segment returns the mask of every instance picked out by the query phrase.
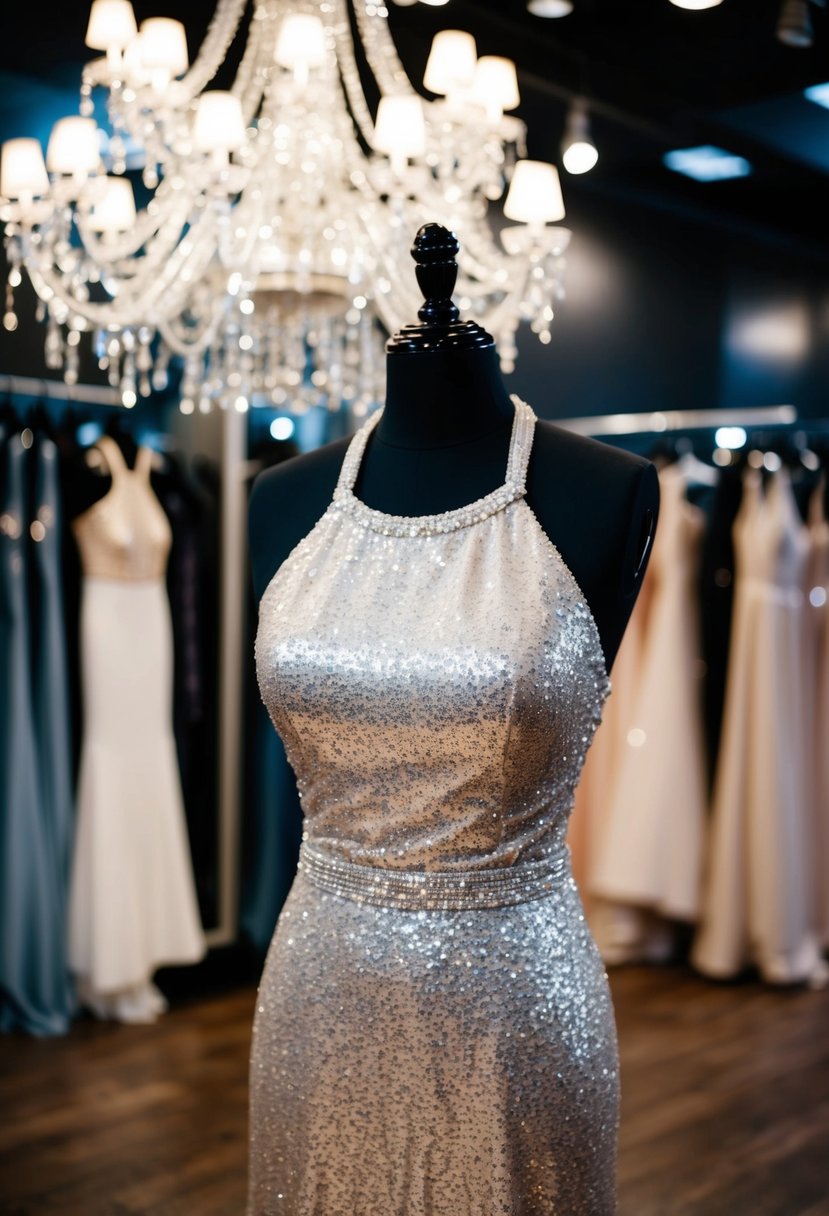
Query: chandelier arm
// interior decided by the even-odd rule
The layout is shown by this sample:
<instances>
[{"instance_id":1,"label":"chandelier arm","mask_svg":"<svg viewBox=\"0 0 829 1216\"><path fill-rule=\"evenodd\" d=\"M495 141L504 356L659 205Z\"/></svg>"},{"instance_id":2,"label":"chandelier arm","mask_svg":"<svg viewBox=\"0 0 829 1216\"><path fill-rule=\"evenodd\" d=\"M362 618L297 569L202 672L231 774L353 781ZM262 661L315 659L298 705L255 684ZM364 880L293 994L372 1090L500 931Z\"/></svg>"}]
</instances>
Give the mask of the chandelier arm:
<instances>
[{"instance_id":1,"label":"chandelier arm","mask_svg":"<svg viewBox=\"0 0 829 1216\"><path fill-rule=\"evenodd\" d=\"M195 98L213 78L226 57L227 52L234 40L244 13L251 0L218 0L206 34L195 59L181 81L183 96L189 101Z\"/></svg>"},{"instance_id":2,"label":"chandelier arm","mask_svg":"<svg viewBox=\"0 0 829 1216\"><path fill-rule=\"evenodd\" d=\"M194 335L192 339L185 339L177 334L174 323L174 318L166 320L158 325L158 332L172 352L185 359L204 354L215 338L224 309L220 303L214 309L208 320L198 329L193 331Z\"/></svg>"},{"instance_id":3,"label":"chandelier arm","mask_svg":"<svg viewBox=\"0 0 829 1216\"><path fill-rule=\"evenodd\" d=\"M524 272L496 305L488 312L487 322L494 334L515 334L522 317L522 303L527 293L527 287L530 276L530 267L526 264Z\"/></svg>"},{"instance_id":4,"label":"chandelier arm","mask_svg":"<svg viewBox=\"0 0 829 1216\"><path fill-rule=\"evenodd\" d=\"M259 231L264 214L262 202L252 198L250 204L252 222L240 225L239 220L244 217L244 212L240 217L239 208L248 202L242 193L232 216L237 228L241 227L244 233L240 241L229 225L220 226L218 237L218 260L223 267L234 269L240 265L246 265L253 257L259 238Z\"/></svg>"},{"instance_id":5,"label":"chandelier arm","mask_svg":"<svg viewBox=\"0 0 829 1216\"><path fill-rule=\"evenodd\" d=\"M367 104L356 60L348 13L347 0L335 0L335 12L333 24L333 35L337 60L347 103L360 134L368 146L372 146L374 135L374 122Z\"/></svg>"},{"instance_id":6,"label":"chandelier arm","mask_svg":"<svg viewBox=\"0 0 829 1216\"><path fill-rule=\"evenodd\" d=\"M79 299L66 285L62 276L50 266L28 264L30 276L39 296L48 301L49 292L68 308L88 321L105 327L113 322L125 327L143 324L149 315L165 319L178 311L189 293L191 283L198 280L207 268L214 254L205 240L183 250L181 242L159 272L154 264L141 267L141 275L120 283L118 291L109 301L98 303ZM35 281L35 275L48 290L44 294Z\"/></svg>"},{"instance_id":7,"label":"chandelier arm","mask_svg":"<svg viewBox=\"0 0 829 1216\"><path fill-rule=\"evenodd\" d=\"M383 95L404 95L416 92L400 59L388 26L387 9L368 0L353 0L358 32L365 52L367 62Z\"/></svg>"},{"instance_id":8,"label":"chandelier arm","mask_svg":"<svg viewBox=\"0 0 829 1216\"><path fill-rule=\"evenodd\" d=\"M194 199L187 197L183 191L176 191L173 196L182 195L180 205L170 204L174 209L166 215L160 206L158 216L152 215L144 208L140 214L132 231L125 233L116 240L105 240L95 234L81 215L76 216L76 226L85 251L98 267L108 268L110 273L116 272L116 263L135 257L143 246L152 244L152 257L157 261L165 260L181 238L182 230L193 211ZM171 234L170 239L163 238L163 231L168 228Z\"/></svg>"},{"instance_id":9,"label":"chandelier arm","mask_svg":"<svg viewBox=\"0 0 829 1216\"><path fill-rule=\"evenodd\" d=\"M251 125L263 101L268 77L267 69L272 61L275 42L275 24L269 15L259 19L259 24L262 29L262 37L249 37L231 89L232 93L239 98L246 127Z\"/></svg>"},{"instance_id":10,"label":"chandelier arm","mask_svg":"<svg viewBox=\"0 0 829 1216\"><path fill-rule=\"evenodd\" d=\"M495 279L500 280L506 275L505 282L513 278L514 258L499 250L487 232L482 233L476 224L472 223L462 227L460 235L463 242L459 259L459 272L461 276L477 277L485 281ZM485 217L482 222L486 224Z\"/></svg>"}]
</instances>

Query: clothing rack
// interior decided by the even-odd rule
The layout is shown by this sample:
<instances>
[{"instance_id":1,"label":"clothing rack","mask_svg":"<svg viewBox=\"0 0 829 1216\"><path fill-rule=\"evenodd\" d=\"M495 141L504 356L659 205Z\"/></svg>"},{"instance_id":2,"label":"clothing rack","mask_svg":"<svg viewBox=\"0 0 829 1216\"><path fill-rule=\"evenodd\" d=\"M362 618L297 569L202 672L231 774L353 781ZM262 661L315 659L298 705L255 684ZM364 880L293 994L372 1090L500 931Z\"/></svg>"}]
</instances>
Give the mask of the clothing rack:
<instances>
[{"instance_id":1,"label":"clothing rack","mask_svg":"<svg viewBox=\"0 0 829 1216\"><path fill-rule=\"evenodd\" d=\"M738 409L673 410L589 416L580 418L554 419L555 424L565 429L589 436L604 435L632 435L694 429L712 429L729 426L760 427L772 425L789 425L797 421L797 410L792 404Z\"/></svg>"},{"instance_id":2,"label":"clothing rack","mask_svg":"<svg viewBox=\"0 0 829 1216\"><path fill-rule=\"evenodd\" d=\"M93 405L121 406L121 396L117 390L109 386L78 384L72 385L58 380L24 377L11 374L0 374L0 392L23 397L42 398Z\"/></svg>"}]
</instances>

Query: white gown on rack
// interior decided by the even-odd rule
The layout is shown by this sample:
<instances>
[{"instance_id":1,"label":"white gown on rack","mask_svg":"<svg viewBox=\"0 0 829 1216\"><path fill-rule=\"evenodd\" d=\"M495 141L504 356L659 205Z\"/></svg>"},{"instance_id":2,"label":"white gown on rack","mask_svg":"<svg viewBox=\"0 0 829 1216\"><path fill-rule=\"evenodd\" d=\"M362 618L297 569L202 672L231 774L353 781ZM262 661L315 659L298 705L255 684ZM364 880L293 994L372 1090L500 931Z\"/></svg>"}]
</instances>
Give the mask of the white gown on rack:
<instances>
[{"instance_id":1,"label":"white gown on rack","mask_svg":"<svg viewBox=\"0 0 829 1216\"><path fill-rule=\"evenodd\" d=\"M638 936L629 928L628 957L652 957L657 939L669 947L672 933L663 921L695 921L699 913L702 854L706 825L705 767L699 696L699 630L696 583L702 515L686 498L686 480L679 466L669 466L660 472L660 521L648 575L650 584L639 659L639 675L628 707L624 741L619 750L606 819L590 876L591 891L605 900L632 907L640 914ZM614 951L605 952L611 962Z\"/></svg>"},{"instance_id":2,"label":"white gown on rack","mask_svg":"<svg viewBox=\"0 0 829 1216\"><path fill-rule=\"evenodd\" d=\"M139 448L135 470L128 469L116 442L106 437L99 442L112 474L112 489L73 522L84 573L81 616L81 653L84 711L84 731L77 799L77 817L69 902L69 954L81 1001L97 1015L123 1021L151 1021L166 1005L150 978L161 964L195 962L205 954L205 943L197 907L172 727L172 635L164 575L171 540L168 521L149 484L150 451Z\"/></svg>"},{"instance_id":3,"label":"white gown on rack","mask_svg":"<svg viewBox=\"0 0 829 1216\"><path fill-rule=\"evenodd\" d=\"M732 977L753 962L770 983L824 980L825 969L814 930L811 852L814 843L807 795L802 637L804 621L803 584L809 544L785 470L775 475L764 495L760 473L749 469L744 480L743 500L734 525L735 591L723 727L716 774L702 924L693 948L693 962L702 972L718 978Z\"/></svg>"},{"instance_id":4,"label":"white gown on rack","mask_svg":"<svg viewBox=\"0 0 829 1216\"><path fill-rule=\"evenodd\" d=\"M823 511L825 487L823 477L810 497L808 520L810 548L805 587L807 624L805 635L806 684L809 696L807 707L806 735L811 751L809 757L809 774L811 779L810 802L815 838L813 877L814 883L816 924L819 941L824 947L829 946L829 523Z\"/></svg>"}]
</instances>

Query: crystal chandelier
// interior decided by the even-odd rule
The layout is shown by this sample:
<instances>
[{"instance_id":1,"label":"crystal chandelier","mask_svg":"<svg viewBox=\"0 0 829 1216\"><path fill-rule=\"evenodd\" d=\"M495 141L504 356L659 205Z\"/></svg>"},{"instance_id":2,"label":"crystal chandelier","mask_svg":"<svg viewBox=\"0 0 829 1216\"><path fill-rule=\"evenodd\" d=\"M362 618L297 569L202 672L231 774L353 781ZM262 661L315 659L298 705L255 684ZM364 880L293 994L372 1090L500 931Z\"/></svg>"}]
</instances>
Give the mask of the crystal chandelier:
<instances>
[{"instance_id":1,"label":"crystal chandelier","mask_svg":"<svg viewBox=\"0 0 829 1216\"><path fill-rule=\"evenodd\" d=\"M181 410L273 404L299 411L320 403L361 414L383 397L383 337L414 317L420 301L409 267L409 245L420 224L436 220L459 234L462 251L457 296L461 310L485 324L496 339L505 371L513 369L517 325L524 320L548 343L555 302L562 296L563 254L569 238L556 168L523 158L525 127L506 111L519 103L514 65L499 57L478 58L472 35L442 30L433 43L423 82L431 101L416 93L397 55L384 4L375 0L253 0L249 34L231 89L207 89L229 50L250 0L220 0L197 57L189 66L183 25L167 18L148 19L137 29L129 0L93 0L86 43L106 53L83 70L80 113L56 123L44 159L38 141L18 138L3 145L0 187L9 272L4 324L15 329L14 289L28 272L46 328L46 360L71 383L77 379L81 336L90 331L96 356L126 406L166 384L171 355L183 360ZM99 129L93 110L100 88L106 90L106 130ZM516 223L493 232L490 207Z\"/></svg>"}]
</instances>

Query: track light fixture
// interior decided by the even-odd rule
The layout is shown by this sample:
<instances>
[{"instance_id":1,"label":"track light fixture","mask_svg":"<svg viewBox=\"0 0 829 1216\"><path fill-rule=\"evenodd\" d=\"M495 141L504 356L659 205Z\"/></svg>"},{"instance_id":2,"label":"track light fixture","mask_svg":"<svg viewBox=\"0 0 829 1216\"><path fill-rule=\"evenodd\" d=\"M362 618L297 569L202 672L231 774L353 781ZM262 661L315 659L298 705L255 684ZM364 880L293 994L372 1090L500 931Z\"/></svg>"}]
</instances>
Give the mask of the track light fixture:
<instances>
[{"instance_id":1,"label":"track light fixture","mask_svg":"<svg viewBox=\"0 0 829 1216\"><path fill-rule=\"evenodd\" d=\"M589 117L586 104L583 99L576 99L571 104L567 117L562 145L562 163L569 174L582 174L592 169L598 161L598 152L591 137Z\"/></svg>"},{"instance_id":2,"label":"track light fixture","mask_svg":"<svg viewBox=\"0 0 829 1216\"><path fill-rule=\"evenodd\" d=\"M785 45L794 48L808 48L813 44L814 36L810 9L808 0L783 0L776 31L776 38Z\"/></svg>"},{"instance_id":3,"label":"track light fixture","mask_svg":"<svg viewBox=\"0 0 829 1216\"><path fill-rule=\"evenodd\" d=\"M527 9L533 15L544 18L560 18L569 15L573 9L573 3L569 0L528 0Z\"/></svg>"},{"instance_id":4,"label":"track light fixture","mask_svg":"<svg viewBox=\"0 0 829 1216\"><path fill-rule=\"evenodd\" d=\"M723 0L670 0L677 7L689 10L702 10L718 6Z\"/></svg>"}]
</instances>

